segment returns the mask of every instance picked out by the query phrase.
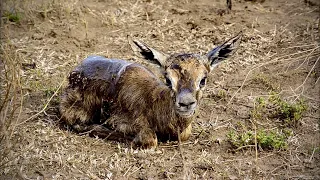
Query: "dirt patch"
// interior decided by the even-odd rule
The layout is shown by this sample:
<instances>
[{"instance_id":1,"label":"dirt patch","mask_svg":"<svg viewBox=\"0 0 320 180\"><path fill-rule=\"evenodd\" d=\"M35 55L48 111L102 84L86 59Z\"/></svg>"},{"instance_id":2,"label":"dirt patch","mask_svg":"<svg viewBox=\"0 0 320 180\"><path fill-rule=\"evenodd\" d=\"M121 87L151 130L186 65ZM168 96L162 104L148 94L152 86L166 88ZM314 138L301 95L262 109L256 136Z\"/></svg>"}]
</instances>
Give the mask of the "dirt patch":
<instances>
[{"instance_id":1,"label":"dirt patch","mask_svg":"<svg viewBox=\"0 0 320 180\"><path fill-rule=\"evenodd\" d=\"M1 129L1 146L0 179L34 179L38 178L57 179L195 179L199 178L204 179L320 179L320 143L319 128L320 120L319 105L320 101L319 26L319 2L311 0L306 1L292 0L246 1L238 0L233 2L231 11L227 11L225 1L210 1L206 0L194 1L183 0L175 1L116 1L112 0L86 1L73 0L69 1L7 1L2 4L3 8L1 35ZM239 32L243 30L244 36L239 49L232 59L220 65L211 75L197 119L193 124L193 134L190 140L181 144L181 151L176 142L161 143L156 151L130 149L129 143L125 143L78 135L58 125L57 106L62 87L66 84L65 79L69 71L88 55L94 54L140 62L157 72L156 67L134 56L127 42L127 35L133 36L162 51L206 53L215 46ZM285 141L288 146L284 149L264 149L251 144L235 149L227 138L230 131L241 132L260 130L285 132L287 127L292 133ZM277 94L282 100L290 105L303 100L308 108L303 113L298 125L292 127L282 124L283 120L279 117L269 117L264 109L257 109L257 99L268 101L272 93ZM273 108L266 106L267 111Z\"/></svg>"}]
</instances>

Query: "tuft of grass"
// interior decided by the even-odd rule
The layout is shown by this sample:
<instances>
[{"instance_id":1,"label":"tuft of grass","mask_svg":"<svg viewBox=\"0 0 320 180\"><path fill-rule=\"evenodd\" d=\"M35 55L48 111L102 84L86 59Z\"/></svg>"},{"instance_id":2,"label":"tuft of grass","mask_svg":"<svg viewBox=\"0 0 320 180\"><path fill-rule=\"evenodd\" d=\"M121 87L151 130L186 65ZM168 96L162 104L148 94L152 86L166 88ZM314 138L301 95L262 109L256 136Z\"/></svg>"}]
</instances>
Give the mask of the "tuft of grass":
<instances>
[{"instance_id":1,"label":"tuft of grass","mask_svg":"<svg viewBox=\"0 0 320 180\"><path fill-rule=\"evenodd\" d=\"M45 97L50 97L55 93L56 89L50 88L43 90L45 95Z\"/></svg>"},{"instance_id":2,"label":"tuft of grass","mask_svg":"<svg viewBox=\"0 0 320 180\"><path fill-rule=\"evenodd\" d=\"M263 115L264 115L266 111L266 107L267 103L265 99L263 97L259 97L255 99L256 102L254 107L250 114L251 118L257 119L260 120L264 118Z\"/></svg>"},{"instance_id":3,"label":"tuft of grass","mask_svg":"<svg viewBox=\"0 0 320 180\"><path fill-rule=\"evenodd\" d=\"M274 119L280 119L282 123L280 126L280 129L270 130L271 131L261 130L261 126L257 131L255 135L255 131L251 130L252 128L245 127L244 125L240 126L242 130L236 131L231 131L227 134L227 138L231 145L235 148L249 147L257 145L261 149L273 150L271 149L279 150L283 150L287 149L288 145L287 140L293 133L290 128L298 125L303 113L306 111L307 107L303 100L299 100L294 103L291 103L282 99L278 94L272 92L268 98L259 97L255 99L254 107L251 112L250 116L252 122L264 122L270 117Z\"/></svg>"},{"instance_id":4,"label":"tuft of grass","mask_svg":"<svg viewBox=\"0 0 320 180\"><path fill-rule=\"evenodd\" d=\"M224 99L225 100L227 96L227 92L225 90L221 89L222 90L219 90L217 97L221 99Z\"/></svg>"},{"instance_id":5,"label":"tuft of grass","mask_svg":"<svg viewBox=\"0 0 320 180\"><path fill-rule=\"evenodd\" d=\"M287 141L288 137L292 135L292 131L285 131L283 132L276 130L267 131L263 130L259 130L256 135L257 139L257 146L262 149L267 150L283 150L287 149L288 145ZM255 144L255 135L253 131L240 132L230 131L227 135L228 140L234 148L238 148L254 146Z\"/></svg>"},{"instance_id":6,"label":"tuft of grass","mask_svg":"<svg viewBox=\"0 0 320 180\"><path fill-rule=\"evenodd\" d=\"M216 101L221 101L219 100L223 101L226 101L228 94L226 90L222 89L221 89L217 92L212 93L209 97L215 100Z\"/></svg>"},{"instance_id":7,"label":"tuft of grass","mask_svg":"<svg viewBox=\"0 0 320 180\"><path fill-rule=\"evenodd\" d=\"M16 12L14 13L10 12L6 12L4 15L5 19L6 17L8 21L13 22L19 22L21 19L21 15L20 14Z\"/></svg>"},{"instance_id":8,"label":"tuft of grass","mask_svg":"<svg viewBox=\"0 0 320 180\"><path fill-rule=\"evenodd\" d=\"M13 148L12 140L12 136L15 129L16 125L20 118L22 112L23 96L23 92L21 86L20 60L17 55L17 51L13 50L12 46L4 45L0 45L0 56L1 60L0 67L1 71L0 76L0 95L0 138L0 157L3 161L0 162L0 169L10 161L7 157L10 153L12 146Z\"/></svg>"},{"instance_id":9,"label":"tuft of grass","mask_svg":"<svg viewBox=\"0 0 320 180\"><path fill-rule=\"evenodd\" d=\"M271 91L279 90L279 85L274 83L267 75L260 73L262 74L259 74L255 76L254 75L253 81L256 81L254 82L259 83L265 86L267 90L273 90Z\"/></svg>"},{"instance_id":10,"label":"tuft of grass","mask_svg":"<svg viewBox=\"0 0 320 180\"><path fill-rule=\"evenodd\" d=\"M258 97L255 101L256 101L255 106L251 112L251 118L254 118L258 120L263 120L266 118L270 118L277 119L281 120L283 126L290 127L295 127L300 124L299 123L302 117L303 113L307 110L307 106L305 102L301 99L299 99L295 102L289 102L283 99L277 94L273 92L271 92L269 98L266 99L262 97Z\"/></svg>"},{"instance_id":11,"label":"tuft of grass","mask_svg":"<svg viewBox=\"0 0 320 180\"><path fill-rule=\"evenodd\" d=\"M271 97L270 95L269 101L276 107L275 110L272 115L282 120L286 124L284 125L296 127L299 123L299 122L302 117L303 113L307 110L307 106L305 102L302 100L301 99L296 102L291 103L286 101L285 101L278 96L280 95L272 95Z\"/></svg>"}]
</instances>

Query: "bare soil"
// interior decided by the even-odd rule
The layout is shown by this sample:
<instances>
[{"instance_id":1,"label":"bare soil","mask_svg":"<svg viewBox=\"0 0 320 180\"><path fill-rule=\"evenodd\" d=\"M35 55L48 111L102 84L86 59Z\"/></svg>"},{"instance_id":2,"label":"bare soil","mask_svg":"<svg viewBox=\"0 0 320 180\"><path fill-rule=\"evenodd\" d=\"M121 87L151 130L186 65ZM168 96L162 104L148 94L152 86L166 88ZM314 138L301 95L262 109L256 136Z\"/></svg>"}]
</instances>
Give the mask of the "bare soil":
<instances>
[{"instance_id":1,"label":"bare soil","mask_svg":"<svg viewBox=\"0 0 320 180\"><path fill-rule=\"evenodd\" d=\"M236 0L232 1L232 11L227 10L225 0L201 0L197 1L185 0L170 1L142 0L128 0L124 1L108 0L72 0L68 1L56 0L45 1L33 0L20 1L16 0L7 0L1 3L3 11L1 33L1 101L7 108L1 108L0 179L200 179L320 179L320 136L319 132L320 116L320 72L319 23L320 3L315 0L268 0L264 1ZM106 140L73 133L66 127L60 125L58 109L59 96L66 83L67 73L87 56L93 54L139 62L156 72L156 67L134 55L127 42L127 35L137 38L158 49L167 52L192 52L204 54L215 46L240 32L244 32L241 45L235 55L225 63L219 65L211 75L197 119L193 124L193 135L187 142L183 142L179 148L177 142L162 142L156 150L136 150L130 148L130 143ZM290 128L294 134L287 140L288 148L283 150L257 149L253 147L233 148L227 140L226 136L231 130L246 129L270 129L281 128L281 122L266 118L253 123L252 118L256 98L269 96L271 91L276 92L286 101L293 102L303 99L308 107L298 125ZM10 19L9 14L19 16L18 21ZM7 96L8 83L15 81ZM16 78L11 78L10 73L16 73ZM9 117L9 111L14 113Z\"/></svg>"}]
</instances>

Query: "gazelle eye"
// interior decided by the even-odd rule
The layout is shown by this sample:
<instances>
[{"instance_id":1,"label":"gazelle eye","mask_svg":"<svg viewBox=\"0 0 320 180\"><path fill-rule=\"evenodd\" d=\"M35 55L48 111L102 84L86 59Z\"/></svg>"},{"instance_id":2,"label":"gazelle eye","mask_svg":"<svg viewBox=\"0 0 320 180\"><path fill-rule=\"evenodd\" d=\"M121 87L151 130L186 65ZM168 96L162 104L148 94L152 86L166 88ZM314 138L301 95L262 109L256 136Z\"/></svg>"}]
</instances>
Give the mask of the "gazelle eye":
<instances>
[{"instance_id":1,"label":"gazelle eye","mask_svg":"<svg viewBox=\"0 0 320 180\"><path fill-rule=\"evenodd\" d=\"M165 77L166 81L166 85L171 88L172 86L171 80L169 78Z\"/></svg>"},{"instance_id":2,"label":"gazelle eye","mask_svg":"<svg viewBox=\"0 0 320 180\"><path fill-rule=\"evenodd\" d=\"M199 86L202 88L203 87L206 85L206 77L204 77L200 82Z\"/></svg>"}]
</instances>

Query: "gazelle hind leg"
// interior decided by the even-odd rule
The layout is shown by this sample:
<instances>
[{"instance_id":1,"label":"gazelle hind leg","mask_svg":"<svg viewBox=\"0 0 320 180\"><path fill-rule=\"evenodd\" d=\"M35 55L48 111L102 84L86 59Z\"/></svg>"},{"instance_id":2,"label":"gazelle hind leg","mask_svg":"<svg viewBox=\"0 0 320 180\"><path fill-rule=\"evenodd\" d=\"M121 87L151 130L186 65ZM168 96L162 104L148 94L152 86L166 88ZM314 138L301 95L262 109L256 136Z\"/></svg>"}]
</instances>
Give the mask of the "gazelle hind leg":
<instances>
[{"instance_id":1,"label":"gazelle hind leg","mask_svg":"<svg viewBox=\"0 0 320 180\"><path fill-rule=\"evenodd\" d=\"M148 128L143 128L135 137L133 141L133 142L136 147L140 147L144 149L153 149L157 147L158 142L157 137L155 133L152 129Z\"/></svg>"},{"instance_id":2,"label":"gazelle hind leg","mask_svg":"<svg viewBox=\"0 0 320 180\"><path fill-rule=\"evenodd\" d=\"M95 112L90 109L90 107L85 107L84 101L82 97L81 93L79 93L77 89L75 89L67 88L62 97L61 100L59 109L61 114L62 120L69 125L74 126L72 125L79 124L87 124L93 117Z\"/></svg>"}]
</instances>

